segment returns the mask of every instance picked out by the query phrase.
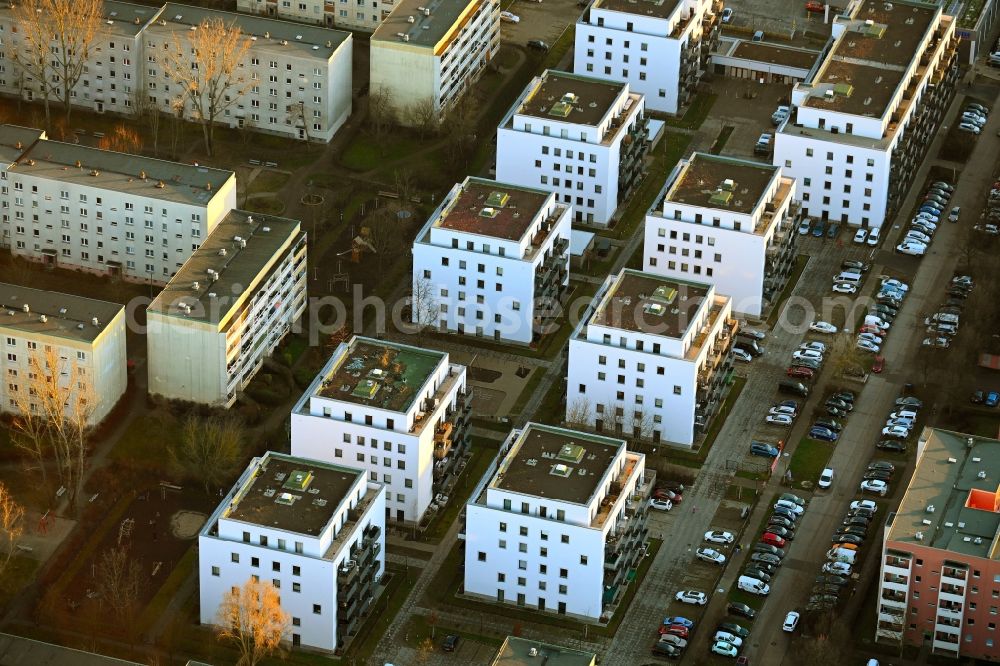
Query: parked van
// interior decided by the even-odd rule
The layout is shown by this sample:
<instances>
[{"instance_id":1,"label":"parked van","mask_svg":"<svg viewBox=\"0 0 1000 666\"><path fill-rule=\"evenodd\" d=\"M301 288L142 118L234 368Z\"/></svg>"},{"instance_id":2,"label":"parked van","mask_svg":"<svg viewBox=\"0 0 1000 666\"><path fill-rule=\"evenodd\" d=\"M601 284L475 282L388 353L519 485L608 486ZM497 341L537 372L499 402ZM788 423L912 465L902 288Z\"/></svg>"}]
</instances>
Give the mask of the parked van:
<instances>
[{"instance_id":1,"label":"parked van","mask_svg":"<svg viewBox=\"0 0 1000 666\"><path fill-rule=\"evenodd\" d=\"M764 596L769 595L769 586L765 583L755 578L747 576L740 576L738 580L738 589L753 594Z\"/></svg>"},{"instance_id":2,"label":"parked van","mask_svg":"<svg viewBox=\"0 0 1000 666\"><path fill-rule=\"evenodd\" d=\"M939 312L930 317L925 320L925 324L930 325L933 323L945 323L957 325L959 322L959 315L952 313Z\"/></svg>"},{"instance_id":3,"label":"parked van","mask_svg":"<svg viewBox=\"0 0 1000 666\"><path fill-rule=\"evenodd\" d=\"M857 556L857 552L844 548L836 547L830 549L827 554L827 560L835 562L843 562L852 565L855 563Z\"/></svg>"},{"instance_id":4,"label":"parked van","mask_svg":"<svg viewBox=\"0 0 1000 666\"><path fill-rule=\"evenodd\" d=\"M843 271L835 276L833 280L835 282L849 283L855 285L859 285L863 278L862 273L847 271Z\"/></svg>"},{"instance_id":5,"label":"parked van","mask_svg":"<svg viewBox=\"0 0 1000 666\"><path fill-rule=\"evenodd\" d=\"M782 381L778 383L778 388L779 392L806 397L809 395L809 388L800 382Z\"/></svg>"},{"instance_id":6,"label":"parked van","mask_svg":"<svg viewBox=\"0 0 1000 666\"><path fill-rule=\"evenodd\" d=\"M876 316L872 315L866 315L863 324L866 326L873 326L883 331L889 329L889 324L880 318Z\"/></svg>"}]
</instances>

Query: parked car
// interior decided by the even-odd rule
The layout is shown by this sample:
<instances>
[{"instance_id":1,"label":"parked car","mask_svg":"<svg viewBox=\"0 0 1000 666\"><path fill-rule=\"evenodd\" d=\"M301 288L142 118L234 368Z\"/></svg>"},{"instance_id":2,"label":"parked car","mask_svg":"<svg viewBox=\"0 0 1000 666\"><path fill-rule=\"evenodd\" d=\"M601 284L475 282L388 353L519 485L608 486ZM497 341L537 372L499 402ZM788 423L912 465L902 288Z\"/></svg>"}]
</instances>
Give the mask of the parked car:
<instances>
[{"instance_id":1,"label":"parked car","mask_svg":"<svg viewBox=\"0 0 1000 666\"><path fill-rule=\"evenodd\" d=\"M809 327L811 331L827 334L835 334L839 331L837 327L827 322L818 320L811 323Z\"/></svg>"},{"instance_id":2,"label":"parked car","mask_svg":"<svg viewBox=\"0 0 1000 666\"><path fill-rule=\"evenodd\" d=\"M650 508L665 511L669 511L673 508L670 500L659 499L654 497L650 499L649 504Z\"/></svg>"},{"instance_id":3,"label":"parked car","mask_svg":"<svg viewBox=\"0 0 1000 666\"><path fill-rule=\"evenodd\" d=\"M853 242L859 244L863 244L866 242L868 233L867 229L863 228L859 228L854 235Z\"/></svg>"},{"instance_id":4,"label":"parked car","mask_svg":"<svg viewBox=\"0 0 1000 666\"><path fill-rule=\"evenodd\" d=\"M731 533L726 531L712 530L714 531L709 531L704 534L704 540L713 543L728 545L734 543L734 535Z\"/></svg>"},{"instance_id":5,"label":"parked car","mask_svg":"<svg viewBox=\"0 0 1000 666\"><path fill-rule=\"evenodd\" d=\"M781 451L772 445L760 442L752 441L750 447L750 453L754 455L773 458L778 456Z\"/></svg>"},{"instance_id":6,"label":"parked car","mask_svg":"<svg viewBox=\"0 0 1000 666\"><path fill-rule=\"evenodd\" d=\"M784 502L791 502L799 506L804 508L806 504L805 500L798 496L792 493L786 492L779 496L778 500Z\"/></svg>"},{"instance_id":7,"label":"parked car","mask_svg":"<svg viewBox=\"0 0 1000 666\"><path fill-rule=\"evenodd\" d=\"M652 655L655 657L664 657L670 659L678 659L682 654L682 649L670 644L657 642L658 643L653 644L650 650Z\"/></svg>"},{"instance_id":8,"label":"parked car","mask_svg":"<svg viewBox=\"0 0 1000 666\"><path fill-rule=\"evenodd\" d=\"M782 628L786 632L794 632L798 625L799 621L799 613L794 611L789 611L786 615Z\"/></svg>"},{"instance_id":9,"label":"parked car","mask_svg":"<svg viewBox=\"0 0 1000 666\"><path fill-rule=\"evenodd\" d=\"M835 442L839 438L838 434L828 429L814 427L809 430L808 436L812 439L821 440L819 441Z\"/></svg>"},{"instance_id":10,"label":"parked car","mask_svg":"<svg viewBox=\"0 0 1000 666\"><path fill-rule=\"evenodd\" d=\"M735 602L730 602L727 606L727 612L732 615L743 617L749 619L753 619L756 617L757 611L745 603Z\"/></svg>"},{"instance_id":11,"label":"parked car","mask_svg":"<svg viewBox=\"0 0 1000 666\"><path fill-rule=\"evenodd\" d=\"M732 8L727 7L722 11L721 19L723 24L727 24L731 22L734 12Z\"/></svg>"},{"instance_id":12,"label":"parked car","mask_svg":"<svg viewBox=\"0 0 1000 666\"><path fill-rule=\"evenodd\" d=\"M888 485L885 481L875 480L866 480L862 481L860 487L861 491L868 492L872 492L884 496L888 493L889 489Z\"/></svg>"},{"instance_id":13,"label":"parked car","mask_svg":"<svg viewBox=\"0 0 1000 666\"><path fill-rule=\"evenodd\" d=\"M742 639L735 635L719 629L714 635L713 640L717 642L726 642L738 648L742 646Z\"/></svg>"},{"instance_id":14,"label":"parked car","mask_svg":"<svg viewBox=\"0 0 1000 666\"><path fill-rule=\"evenodd\" d=\"M548 44L542 40L534 39L527 42L527 47L530 49L539 51L544 52L548 52L550 48Z\"/></svg>"},{"instance_id":15,"label":"parked car","mask_svg":"<svg viewBox=\"0 0 1000 666\"><path fill-rule=\"evenodd\" d=\"M706 594L702 592L693 590L680 590L675 595L675 600L684 603L688 604L703 605L707 604L708 598Z\"/></svg>"},{"instance_id":16,"label":"parked car","mask_svg":"<svg viewBox=\"0 0 1000 666\"><path fill-rule=\"evenodd\" d=\"M753 356L749 353L743 349L738 347L733 347L732 352L733 358L737 361L745 363L749 363L753 360Z\"/></svg>"},{"instance_id":17,"label":"parked car","mask_svg":"<svg viewBox=\"0 0 1000 666\"><path fill-rule=\"evenodd\" d=\"M829 488L832 486L834 478L834 470L831 468L825 468L821 473L817 483L818 487L825 489Z\"/></svg>"},{"instance_id":18,"label":"parked car","mask_svg":"<svg viewBox=\"0 0 1000 666\"><path fill-rule=\"evenodd\" d=\"M876 448L886 451L896 453L904 453L908 450L906 444L898 441L888 440L881 440L876 444Z\"/></svg>"},{"instance_id":19,"label":"parked car","mask_svg":"<svg viewBox=\"0 0 1000 666\"><path fill-rule=\"evenodd\" d=\"M842 282L838 282L833 284L832 289L833 292L843 294L855 294L858 290L856 285L851 283Z\"/></svg>"},{"instance_id":20,"label":"parked car","mask_svg":"<svg viewBox=\"0 0 1000 666\"><path fill-rule=\"evenodd\" d=\"M750 634L750 630L737 623L729 622L723 622L718 625L717 630L724 631L728 633L739 637L742 639L748 638Z\"/></svg>"},{"instance_id":21,"label":"parked car","mask_svg":"<svg viewBox=\"0 0 1000 666\"><path fill-rule=\"evenodd\" d=\"M520 20L519 16L508 11L502 11L500 14L500 21L507 22L517 24Z\"/></svg>"},{"instance_id":22,"label":"parked car","mask_svg":"<svg viewBox=\"0 0 1000 666\"><path fill-rule=\"evenodd\" d=\"M750 561L762 563L777 567L781 565L781 559L776 555L769 553L753 552L750 556Z\"/></svg>"},{"instance_id":23,"label":"parked car","mask_svg":"<svg viewBox=\"0 0 1000 666\"><path fill-rule=\"evenodd\" d=\"M766 423L773 425L783 426L787 427L793 425L793 420L791 416L783 414L779 414L777 415L768 415L765 419Z\"/></svg>"},{"instance_id":24,"label":"parked car","mask_svg":"<svg viewBox=\"0 0 1000 666\"><path fill-rule=\"evenodd\" d=\"M683 626L689 629L694 628L694 622L682 616L669 616L663 619L663 626L678 625Z\"/></svg>"},{"instance_id":25,"label":"parked car","mask_svg":"<svg viewBox=\"0 0 1000 666\"><path fill-rule=\"evenodd\" d=\"M776 547L777 548L784 548L786 544L785 540L781 537L771 532L765 532L761 538L761 543Z\"/></svg>"},{"instance_id":26,"label":"parked car","mask_svg":"<svg viewBox=\"0 0 1000 666\"><path fill-rule=\"evenodd\" d=\"M718 551L711 548L701 547L696 550L696 557L701 560L715 564L724 565L726 561L726 557Z\"/></svg>"},{"instance_id":27,"label":"parked car","mask_svg":"<svg viewBox=\"0 0 1000 666\"><path fill-rule=\"evenodd\" d=\"M710 649L712 653L727 657L735 658L738 654L738 649L731 644L723 641L719 641L713 643ZM758 34L763 34L760 30ZM755 37L755 41L759 41Z\"/></svg>"}]
</instances>

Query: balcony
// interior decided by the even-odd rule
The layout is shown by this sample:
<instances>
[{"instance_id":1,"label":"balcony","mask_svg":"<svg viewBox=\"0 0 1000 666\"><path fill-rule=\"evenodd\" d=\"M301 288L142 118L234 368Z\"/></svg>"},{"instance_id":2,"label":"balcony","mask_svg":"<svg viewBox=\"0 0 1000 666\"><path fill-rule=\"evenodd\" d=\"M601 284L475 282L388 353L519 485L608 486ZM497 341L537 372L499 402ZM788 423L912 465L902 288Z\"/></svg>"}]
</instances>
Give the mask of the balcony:
<instances>
[{"instance_id":1,"label":"balcony","mask_svg":"<svg viewBox=\"0 0 1000 666\"><path fill-rule=\"evenodd\" d=\"M453 422L447 421L443 421L438 424L434 434L434 458L440 460L447 456L451 450L453 442L453 435L455 427Z\"/></svg>"}]
</instances>

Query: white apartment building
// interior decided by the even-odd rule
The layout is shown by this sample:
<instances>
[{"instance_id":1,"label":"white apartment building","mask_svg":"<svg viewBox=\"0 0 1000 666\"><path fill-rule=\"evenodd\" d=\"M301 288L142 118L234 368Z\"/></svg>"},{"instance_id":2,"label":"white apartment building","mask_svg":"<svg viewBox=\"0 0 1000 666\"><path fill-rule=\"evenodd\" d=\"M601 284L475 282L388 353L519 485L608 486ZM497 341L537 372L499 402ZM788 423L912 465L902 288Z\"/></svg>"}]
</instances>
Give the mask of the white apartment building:
<instances>
[{"instance_id":1,"label":"white apartment building","mask_svg":"<svg viewBox=\"0 0 1000 666\"><path fill-rule=\"evenodd\" d=\"M567 421L619 436L692 447L696 431L706 429L725 395L732 375L731 350L737 327L730 297L717 294L713 286L626 269L615 276L609 276L594 298L593 304L569 339Z\"/></svg>"},{"instance_id":2,"label":"white apartment building","mask_svg":"<svg viewBox=\"0 0 1000 666\"><path fill-rule=\"evenodd\" d=\"M307 283L306 236L298 221L234 210L226 216L147 308L148 392L169 398L230 407L270 354L305 312Z\"/></svg>"},{"instance_id":3,"label":"white apartment building","mask_svg":"<svg viewBox=\"0 0 1000 666\"><path fill-rule=\"evenodd\" d=\"M132 114L137 94L142 94L142 54L141 33L160 12L159 8L109 0L103 3L103 19L93 45L91 55L82 75L70 94L75 106L99 113L110 112L122 114ZM22 38L16 27L10 2L0 5L0 93L16 96L29 101L40 100L45 95L38 81L20 67L15 58L15 51L23 47ZM59 105L62 100L62 88L55 88L49 92L50 100Z\"/></svg>"},{"instance_id":4,"label":"white apartment building","mask_svg":"<svg viewBox=\"0 0 1000 666\"><path fill-rule=\"evenodd\" d=\"M237 0L237 11L297 22L308 23L364 32L373 32L392 10L395 5L394 0Z\"/></svg>"},{"instance_id":5,"label":"white apartment building","mask_svg":"<svg viewBox=\"0 0 1000 666\"><path fill-rule=\"evenodd\" d=\"M4 171L15 165L27 149L38 140L45 140L47 136L44 130L7 124L0 124L0 172Z\"/></svg>"},{"instance_id":6,"label":"white apartment building","mask_svg":"<svg viewBox=\"0 0 1000 666\"><path fill-rule=\"evenodd\" d=\"M0 173L0 206L2 210L2 240L14 254L35 261L155 284L165 284L236 202L235 174L230 171L155 159L40 138L31 144L20 141L24 151ZM22 135L26 129L2 126L0 134Z\"/></svg>"},{"instance_id":7,"label":"white apartment building","mask_svg":"<svg viewBox=\"0 0 1000 666\"><path fill-rule=\"evenodd\" d=\"M523 430L513 430L504 445L497 469L484 477L466 505L464 591L471 597L595 621L619 598L628 583L628 570L635 568L645 552L647 535L646 515L655 473L645 469L645 456L627 451L624 441L530 422Z\"/></svg>"},{"instance_id":8,"label":"white apartment building","mask_svg":"<svg viewBox=\"0 0 1000 666\"><path fill-rule=\"evenodd\" d=\"M498 51L500 43L499 13L501 4L495 0L401 0L372 35L370 45L370 88L372 95L384 90L398 121L405 125L419 124L421 115L431 112L442 113L474 83Z\"/></svg>"},{"instance_id":9,"label":"white apartment building","mask_svg":"<svg viewBox=\"0 0 1000 666\"><path fill-rule=\"evenodd\" d=\"M352 111L352 36L349 32L173 3L157 8L107 1L103 10L106 18L82 77L71 93L76 106L99 112L131 113L138 93L146 95L149 102L165 114L175 115L175 104L182 98L180 85L168 78L163 68L161 51L179 46L189 52L187 35L205 19L220 19L227 25L235 25L253 41L242 64L252 85L216 122L231 128L243 128L311 141L329 142ZM9 6L0 7L0 92L32 101L40 95L39 85L17 67L12 52L21 46ZM190 103L184 103L185 120L198 121ZM50 99L61 100L59 88L50 91ZM234 85L233 94L240 93L244 86Z\"/></svg>"},{"instance_id":10,"label":"white apartment building","mask_svg":"<svg viewBox=\"0 0 1000 666\"><path fill-rule=\"evenodd\" d=\"M0 335L4 340L5 355L0 356L0 370L5 380L0 390L3 411L18 413L24 404L17 394L32 392L31 376L37 368L46 366L50 351L57 354L62 388L71 387L74 397L82 397L89 403L87 420L90 425L97 425L110 413L127 388L125 307L119 304L0 282ZM67 405L67 415L78 415L76 401L71 398Z\"/></svg>"},{"instance_id":11,"label":"white apartment building","mask_svg":"<svg viewBox=\"0 0 1000 666\"><path fill-rule=\"evenodd\" d=\"M340 345L293 409L291 417L291 454L367 470L370 479L386 485L385 518L397 522L419 523L445 487L452 469L470 445L468 435L472 394L466 387L466 367L450 363L448 354L385 341L356 336Z\"/></svg>"},{"instance_id":12,"label":"white apartment building","mask_svg":"<svg viewBox=\"0 0 1000 666\"><path fill-rule=\"evenodd\" d=\"M270 452L254 459L205 524L199 535L199 572L200 620L203 625L217 624L220 604L231 589L241 587L251 578L279 589L281 608L292 617L285 640L293 647L301 646L333 653L357 632L363 618L369 614L385 566L384 485L366 480L361 470Z\"/></svg>"},{"instance_id":13,"label":"white apartment building","mask_svg":"<svg viewBox=\"0 0 1000 666\"><path fill-rule=\"evenodd\" d=\"M469 177L463 183L455 185L416 237L413 247L413 323L436 326L440 330L508 340L528 344L544 333L549 320L557 311L554 305L568 286L571 206L558 204L552 192Z\"/></svg>"},{"instance_id":14,"label":"white apartment building","mask_svg":"<svg viewBox=\"0 0 1000 666\"><path fill-rule=\"evenodd\" d=\"M631 92L628 84L604 80L591 76L547 70L527 87L500 124L497 136L496 176L499 181L556 191L559 203L573 206L575 221L598 225L608 225L620 203L626 199L640 181L643 159L648 149L648 131L642 94Z\"/></svg>"},{"instance_id":15,"label":"white apartment building","mask_svg":"<svg viewBox=\"0 0 1000 666\"><path fill-rule=\"evenodd\" d=\"M864 227L879 227L898 210L953 94L958 71L956 54L959 42L952 17L943 14L940 5L906 1L886 3L879 0L866 0L849 5L849 13L835 18L826 55L807 80L795 86L792 93L793 112L775 135L773 163L782 167L785 174L796 179L804 215Z\"/></svg>"},{"instance_id":16,"label":"white apartment building","mask_svg":"<svg viewBox=\"0 0 1000 666\"><path fill-rule=\"evenodd\" d=\"M586 8L576 24L573 71L580 74L627 82L631 90L644 96L646 107L654 111L677 114L689 100L708 65L709 56L719 37L719 23L723 5L722 0L596 0Z\"/></svg>"},{"instance_id":17,"label":"white apartment building","mask_svg":"<svg viewBox=\"0 0 1000 666\"><path fill-rule=\"evenodd\" d=\"M780 295L795 264L799 207L795 202L795 180L782 176L782 168L751 161L696 152L690 159L680 161L669 176L663 189L646 216L643 256L644 271L672 278L702 280L712 283L718 291L731 298L734 312L760 318L768 304Z\"/></svg>"},{"instance_id":18,"label":"white apartment building","mask_svg":"<svg viewBox=\"0 0 1000 666\"><path fill-rule=\"evenodd\" d=\"M236 104L226 111L219 123L232 128L245 128L312 141L329 142L350 115L352 106L352 36L348 32L184 5L167 3L156 20L143 31L145 62L145 88L150 101L165 113L173 113L173 105L180 96L180 87L168 78L157 60L156 49L174 48L175 44L186 46L186 33L206 19L220 19L227 24L235 24L253 41L244 58L246 76L252 85ZM194 112L189 103L185 105L186 118L194 119Z\"/></svg>"}]
</instances>

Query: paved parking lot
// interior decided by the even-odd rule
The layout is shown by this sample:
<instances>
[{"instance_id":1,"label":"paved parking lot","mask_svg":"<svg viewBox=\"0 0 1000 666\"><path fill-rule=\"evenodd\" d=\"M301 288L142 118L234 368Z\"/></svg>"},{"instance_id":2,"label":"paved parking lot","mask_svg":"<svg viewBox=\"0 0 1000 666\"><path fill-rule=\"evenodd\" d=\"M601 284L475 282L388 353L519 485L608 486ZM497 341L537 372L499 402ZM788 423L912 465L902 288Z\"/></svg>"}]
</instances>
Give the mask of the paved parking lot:
<instances>
[{"instance_id":1,"label":"paved parking lot","mask_svg":"<svg viewBox=\"0 0 1000 666\"><path fill-rule=\"evenodd\" d=\"M516 0L504 10L512 12L520 18L519 24L501 22L501 39L524 46L530 39L541 39L551 47L567 27L574 24L581 14L583 9L576 5L576 0L544 0L544 2L532 2L528 0Z\"/></svg>"},{"instance_id":2,"label":"paved parking lot","mask_svg":"<svg viewBox=\"0 0 1000 666\"><path fill-rule=\"evenodd\" d=\"M804 8L805 0L726 0L726 7L734 10L732 26L738 29L743 29L751 33L757 30L764 30L766 35L790 37L793 31L829 34L830 26L824 24L823 16L806 12ZM846 1L839 3L846 6Z\"/></svg>"}]
</instances>

